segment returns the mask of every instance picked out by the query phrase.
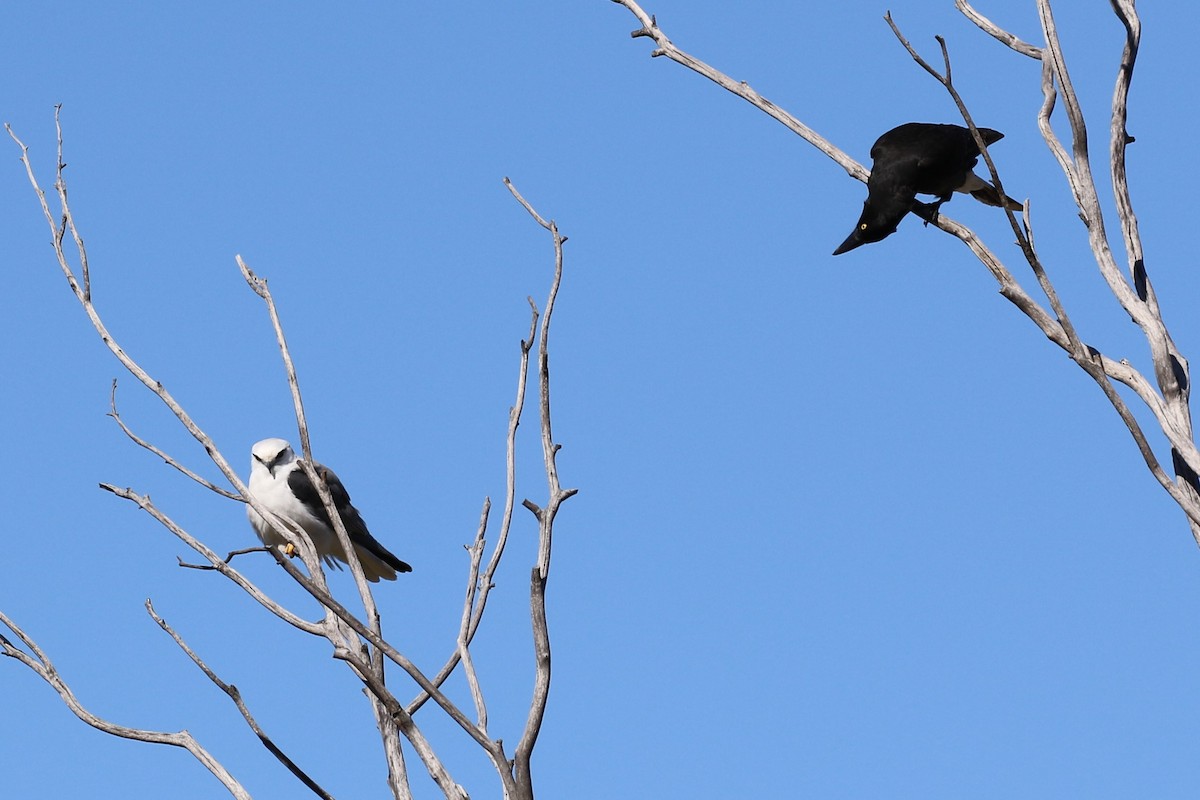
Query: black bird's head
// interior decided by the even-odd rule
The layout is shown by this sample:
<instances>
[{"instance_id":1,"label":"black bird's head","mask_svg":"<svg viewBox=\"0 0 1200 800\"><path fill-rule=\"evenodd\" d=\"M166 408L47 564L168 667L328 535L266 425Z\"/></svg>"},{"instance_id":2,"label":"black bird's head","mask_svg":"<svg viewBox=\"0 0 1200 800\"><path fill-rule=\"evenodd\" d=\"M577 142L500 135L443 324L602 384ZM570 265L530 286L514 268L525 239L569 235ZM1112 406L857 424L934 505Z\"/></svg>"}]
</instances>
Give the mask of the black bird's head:
<instances>
[{"instance_id":1,"label":"black bird's head","mask_svg":"<svg viewBox=\"0 0 1200 800\"><path fill-rule=\"evenodd\" d=\"M869 198L864 204L864 209L853 231L833 253L835 256L849 251L863 245L880 241L896 231L899 223L908 209L904 208L893 208L891 204L872 203Z\"/></svg>"}]
</instances>

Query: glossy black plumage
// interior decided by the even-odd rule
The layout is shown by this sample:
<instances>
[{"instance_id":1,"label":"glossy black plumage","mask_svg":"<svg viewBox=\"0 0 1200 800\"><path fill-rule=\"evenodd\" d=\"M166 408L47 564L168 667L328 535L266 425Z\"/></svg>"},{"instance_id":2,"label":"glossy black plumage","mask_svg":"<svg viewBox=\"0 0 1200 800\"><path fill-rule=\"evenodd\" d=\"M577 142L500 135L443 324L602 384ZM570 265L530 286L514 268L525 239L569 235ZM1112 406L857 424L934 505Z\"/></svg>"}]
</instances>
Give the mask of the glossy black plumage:
<instances>
[{"instance_id":1,"label":"glossy black plumage","mask_svg":"<svg viewBox=\"0 0 1200 800\"><path fill-rule=\"evenodd\" d=\"M909 211L915 211L928 220L935 219L940 205L950 199L954 191L969 193L985 204L1019 210L1023 205L1000 193L972 171L978 160L979 150L969 129L958 125L913 122L901 125L880 136L871 149L873 164L868 183L868 197L854 231L832 254L837 255L865 244L879 241L895 231L899 223ZM1003 137L1003 133L987 128L978 128L981 138L989 146ZM917 193L937 196L937 202L929 204L916 200Z\"/></svg>"}]
</instances>

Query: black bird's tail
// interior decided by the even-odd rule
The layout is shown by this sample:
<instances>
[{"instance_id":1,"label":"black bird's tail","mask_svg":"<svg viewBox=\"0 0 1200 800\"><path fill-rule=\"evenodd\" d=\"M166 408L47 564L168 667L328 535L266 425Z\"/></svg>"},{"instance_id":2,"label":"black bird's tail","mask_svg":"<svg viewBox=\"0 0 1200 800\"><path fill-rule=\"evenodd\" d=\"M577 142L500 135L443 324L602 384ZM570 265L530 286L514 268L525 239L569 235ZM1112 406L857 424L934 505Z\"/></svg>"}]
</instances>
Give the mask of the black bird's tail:
<instances>
[{"instance_id":1,"label":"black bird's tail","mask_svg":"<svg viewBox=\"0 0 1200 800\"><path fill-rule=\"evenodd\" d=\"M1003 207L1013 211L1019 211L1023 210L1023 204L1006 195L1002 195L993 185L971 172L958 190L970 194L982 203L996 207Z\"/></svg>"},{"instance_id":2,"label":"black bird's tail","mask_svg":"<svg viewBox=\"0 0 1200 800\"><path fill-rule=\"evenodd\" d=\"M1013 211L1023 211L1023 204L1006 195L1001 199L1000 193L991 184L985 187L971 191L970 194L982 203L996 207L1003 207Z\"/></svg>"}]
</instances>

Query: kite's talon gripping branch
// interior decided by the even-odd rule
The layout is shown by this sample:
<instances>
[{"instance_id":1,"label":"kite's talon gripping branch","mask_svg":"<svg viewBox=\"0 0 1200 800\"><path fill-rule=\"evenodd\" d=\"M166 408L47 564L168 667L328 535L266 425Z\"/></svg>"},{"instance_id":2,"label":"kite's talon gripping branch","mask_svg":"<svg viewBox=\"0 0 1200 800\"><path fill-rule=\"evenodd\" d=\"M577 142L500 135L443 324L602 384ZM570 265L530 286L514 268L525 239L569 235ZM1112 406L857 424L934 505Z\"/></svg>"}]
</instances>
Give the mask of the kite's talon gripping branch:
<instances>
[{"instance_id":1,"label":"kite's talon gripping branch","mask_svg":"<svg viewBox=\"0 0 1200 800\"><path fill-rule=\"evenodd\" d=\"M330 515L335 514L348 540L346 547L353 548L367 581L395 580L398 573L409 573L413 568L389 551L371 534L341 481L332 470L321 464L306 464L299 459L287 441L276 437L257 442L252 448L252 465L248 489L277 520L284 530L276 530L269 521L251 507L247 510L248 518L258 537L264 544L281 547L284 555L295 557L299 541L311 545L313 554L328 565L342 568L334 562L350 563ZM328 490L328 496L322 499L321 488ZM324 504L332 500L330 509ZM325 485L320 488L314 480Z\"/></svg>"}]
</instances>

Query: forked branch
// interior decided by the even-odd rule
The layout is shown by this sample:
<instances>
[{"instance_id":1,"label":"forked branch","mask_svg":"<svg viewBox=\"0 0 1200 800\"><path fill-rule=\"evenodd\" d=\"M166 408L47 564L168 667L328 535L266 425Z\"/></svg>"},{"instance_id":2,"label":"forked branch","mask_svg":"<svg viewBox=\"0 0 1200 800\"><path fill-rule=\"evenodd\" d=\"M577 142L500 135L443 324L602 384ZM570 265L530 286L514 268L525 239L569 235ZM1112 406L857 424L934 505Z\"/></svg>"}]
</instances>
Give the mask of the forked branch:
<instances>
[{"instance_id":1,"label":"forked branch","mask_svg":"<svg viewBox=\"0 0 1200 800\"><path fill-rule=\"evenodd\" d=\"M506 177L505 185L536 222L551 234L555 261L554 276L541 323L538 344L539 402L544 467L548 484L548 502L540 509L527 500L524 504L532 510L539 523L539 542L537 562L531 572L530 602L535 659L535 683L526 725L514 754L514 769L518 785L527 791L526 800L533 800L530 761L543 721L549 694L551 671L550 639L546 614L546 585L548 580L555 518L562 502L577 493L578 489L563 489L559 481L556 458L561 446L553 441L550 410L549 340L550 326L563 273L563 248L566 238L560 234L554 221L544 220Z\"/></svg>"},{"instance_id":2,"label":"forked branch","mask_svg":"<svg viewBox=\"0 0 1200 800\"><path fill-rule=\"evenodd\" d=\"M250 795L244 788L188 731L166 732L131 728L114 723L93 714L78 700L69 686L60 676L48 656L16 623L0 611L0 623L14 634L25 647L20 647L0 631L0 654L12 658L26 666L50 685L72 712L85 723L108 734L131 740L168 745L185 749L223 784L232 796L241 800L250 800Z\"/></svg>"}]
</instances>

